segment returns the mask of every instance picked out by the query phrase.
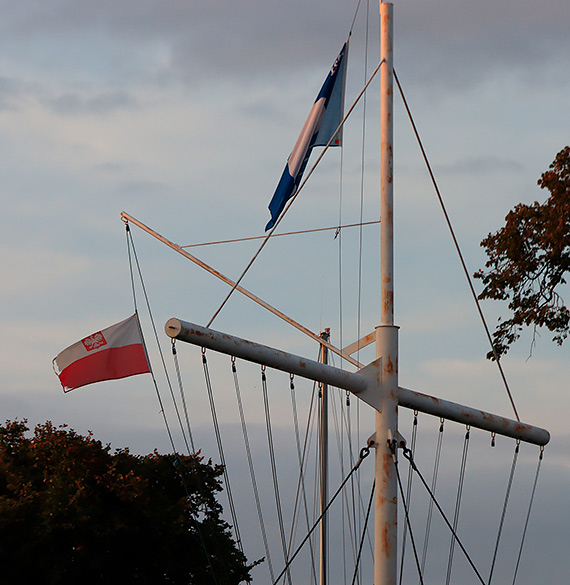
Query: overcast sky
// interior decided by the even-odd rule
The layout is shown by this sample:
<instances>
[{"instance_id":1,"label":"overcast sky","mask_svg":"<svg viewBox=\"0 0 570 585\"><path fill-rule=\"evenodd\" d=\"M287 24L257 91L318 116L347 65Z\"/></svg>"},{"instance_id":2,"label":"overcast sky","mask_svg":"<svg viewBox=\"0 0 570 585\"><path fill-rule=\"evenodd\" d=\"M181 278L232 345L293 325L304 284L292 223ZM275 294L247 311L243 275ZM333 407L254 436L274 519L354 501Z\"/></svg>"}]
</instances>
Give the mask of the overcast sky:
<instances>
[{"instance_id":1,"label":"overcast sky","mask_svg":"<svg viewBox=\"0 0 570 585\"><path fill-rule=\"evenodd\" d=\"M153 386L147 376L90 387L63 395L50 361L62 348L133 313L123 209L180 245L261 234L269 217L267 206L306 115L349 30L357 2L257 0L198 2L192 0L0 1L0 168L2 172L0 356L1 371L0 410L3 419L28 418L31 425L48 419L86 433L90 428L101 441L143 453L170 450ZM545 199L535 181L570 139L570 5L564 0L399 1L395 2L395 64L471 272L484 265L479 241L500 227L506 213L517 203ZM484 359L488 345L398 95L395 100L396 321L400 329L400 385L508 416L514 416L495 366ZM315 332L330 326L334 345L346 345L372 330L379 320L378 233L375 227L364 229L361 296L358 302L358 230L342 231L342 282L339 286L339 243L331 232L270 241L243 285ZM503 362L522 419L550 430L553 440L547 449L529 544L532 556L516 583L567 584L568 566L570 462L567 418L570 347L555 347L545 331L531 350L531 335L525 335ZM279 228L283 231L324 227L359 221L362 144L367 168L363 183L363 220L378 220L378 85L374 84L346 127L340 204L339 151L330 152ZM134 227L133 234L160 338L166 319L174 316L205 325L227 292L226 287ZM217 329L315 358L315 344L237 294L213 324ZM379 58L377 4L370 3L368 65L364 65L365 4L363 0L351 40L346 103L350 105ZM185 347L180 353L197 441L217 460L207 422L209 418L198 354ZM256 249L255 242L195 249L195 254L235 279ZM291 425L286 378L275 392L275 421L284 434ZM218 413L228 435L238 430L234 397L221 397ZM244 378L246 396L259 404L256 370ZM146 336L151 344L152 328L139 289L138 300ZM482 305L492 327L503 308L489 303ZM485 475L485 454L479 454L473 467ZM372 432L372 421L363 415L362 438ZM533 450L525 472L530 477L536 464ZM253 426L263 423L261 413L251 410ZM511 460L506 454L500 474L505 475ZM216 374L228 365L214 360ZM248 477L235 480L247 491ZM254 543L251 558L263 556ZM368 118L363 141L363 110ZM523 518L526 499L517 508Z\"/></svg>"}]
</instances>

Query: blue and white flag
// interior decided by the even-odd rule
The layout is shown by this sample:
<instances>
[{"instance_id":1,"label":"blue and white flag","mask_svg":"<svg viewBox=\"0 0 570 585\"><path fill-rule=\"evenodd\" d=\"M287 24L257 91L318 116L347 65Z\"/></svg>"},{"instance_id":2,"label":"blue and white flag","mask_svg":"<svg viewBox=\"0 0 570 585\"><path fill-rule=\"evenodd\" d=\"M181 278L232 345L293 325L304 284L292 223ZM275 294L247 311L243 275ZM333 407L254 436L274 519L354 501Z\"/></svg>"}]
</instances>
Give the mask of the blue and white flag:
<instances>
[{"instance_id":1,"label":"blue and white flag","mask_svg":"<svg viewBox=\"0 0 570 585\"><path fill-rule=\"evenodd\" d=\"M316 99L287 162L286 166L269 206L271 218L266 226L265 231L272 228L285 207L286 203L294 194L299 184L311 153L314 146L326 146L329 142L342 120L344 107L344 93L346 73L346 58L348 50L348 40L342 48L329 73ZM342 128L334 137L330 146L342 146Z\"/></svg>"}]
</instances>

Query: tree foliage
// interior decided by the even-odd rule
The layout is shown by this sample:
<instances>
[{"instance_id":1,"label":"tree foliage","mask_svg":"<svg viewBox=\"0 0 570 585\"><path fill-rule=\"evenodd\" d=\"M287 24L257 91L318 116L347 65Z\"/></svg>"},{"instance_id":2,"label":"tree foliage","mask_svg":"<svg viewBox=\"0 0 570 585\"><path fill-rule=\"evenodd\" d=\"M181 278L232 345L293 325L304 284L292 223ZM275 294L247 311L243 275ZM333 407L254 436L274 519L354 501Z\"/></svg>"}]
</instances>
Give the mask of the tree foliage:
<instances>
[{"instance_id":1,"label":"tree foliage","mask_svg":"<svg viewBox=\"0 0 570 585\"><path fill-rule=\"evenodd\" d=\"M570 268L570 146L559 152L551 165L538 181L540 187L549 191L550 195L544 203L518 204L506 216L505 226L495 233L487 236L481 243L488 257L484 270L480 270L473 276L482 280L484 289L478 298L507 301L511 316L504 320L500 319L493 336L493 341L497 356L503 355L518 338L524 327L532 327L534 332L539 328L545 328L554 333L553 340L560 345L568 336L570 325L570 313L560 294L560 287L566 283L566 275Z\"/></svg>"},{"instance_id":2,"label":"tree foliage","mask_svg":"<svg viewBox=\"0 0 570 585\"><path fill-rule=\"evenodd\" d=\"M0 564L3 584L25 583L66 584L208 584L228 585L250 580L250 566L232 538L228 526L221 517L222 509L215 496L222 489L219 478L223 468L204 462L202 456L134 455L127 450L111 451L90 435L85 438L64 426L56 427L48 422L36 427L30 438L26 422L8 421L0 429Z\"/></svg>"}]
</instances>

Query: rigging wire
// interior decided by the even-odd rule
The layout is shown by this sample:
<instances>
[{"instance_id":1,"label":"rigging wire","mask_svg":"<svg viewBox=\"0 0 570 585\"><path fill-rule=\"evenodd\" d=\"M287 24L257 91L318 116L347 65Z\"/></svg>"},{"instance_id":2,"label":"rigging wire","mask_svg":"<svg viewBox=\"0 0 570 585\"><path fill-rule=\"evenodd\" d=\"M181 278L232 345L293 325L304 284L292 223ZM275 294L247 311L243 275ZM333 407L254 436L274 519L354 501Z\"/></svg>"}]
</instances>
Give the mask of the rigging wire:
<instances>
[{"instance_id":1,"label":"rigging wire","mask_svg":"<svg viewBox=\"0 0 570 585\"><path fill-rule=\"evenodd\" d=\"M261 366L262 389L266 423L266 427L269 451L274 491L280 534L284 558L287 569L287 579L290 585L291 585L291 576L288 568L289 564L288 553L286 543L284 526L279 488L278 484L277 471L275 459L275 454L271 426L271 422L268 397L267 388L267 381L265 371L265 366ZM281 579L282 573L275 582Z\"/></svg>"},{"instance_id":2,"label":"rigging wire","mask_svg":"<svg viewBox=\"0 0 570 585\"><path fill-rule=\"evenodd\" d=\"M364 197L365 158L366 142L366 128L367 96L366 93L363 98L363 111L361 135L361 158L360 181L360 215L359 219L361 224L363 219ZM362 226L359 229L358 269L357 315L357 339L361 339L361 307L362 285L362 267L363 245L363 231ZM367 0L366 11L365 41L364 64L364 78L366 81L368 68L369 12L369 0ZM357 352L357 359L359 359L360 351L360 347Z\"/></svg>"},{"instance_id":3,"label":"rigging wire","mask_svg":"<svg viewBox=\"0 0 570 585\"><path fill-rule=\"evenodd\" d=\"M402 549L400 570L399 583L402 584L404 569L404 564L406 547L408 528L408 522L404 526L402 542ZM411 439L410 443L412 452L414 453L417 439L418 421L418 410L414 411L414 415ZM408 502L408 507L411 499L412 479L413 477L411 465L408 465L408 470L406 495L405 501ZM423 574L418 565L418 571L421 576Z\"/></svg>"},{"instance_id":4,"label":"rigging wire","mask_svg":"<svg viewBox=\"0 0 570 585\"><path fill-rule=\"evenodd\" d=\"M290 388L297 454L299 466L299 477L297 483L295 502L293 513L293 523L297 515L297 508L300 496L302 499L306 525L308 530L310 525L304 473L305 463L305 457L308 446L308 439L310 432L310 427L314 403L316 383L313 383L313 388L307 421L307 425L302 450L301 447L297 407L295 392L294 375L290 373ZM317 582L313 542L309 539L309 544L312 574L312 579ZM288 551L291 551L293 540L293 524L292 525L289 540Z\"/></svg>"},{"instance_id":5,"label":"rigging wire","mask_svg":"<svg viewBox=\"0 0 570 585\"><path fill-rule=\"evenodd\" d=\"M132 271L132 263L130 258L131 250L133 255L145 301L154 334L165 376L173 403L180 428L185 445L189 455L191 452L184 428L168 371L166 365L164 355L159 340L158 335L145 284L143 279L139 261L129 224L125 221L129 258L129 263ZM152 373L153 382L157 393L160 407L167 429L172 447L175 453L177 452L174 443L172 434L166 418L166 415L154 373ZM131 274L131 281L133 285L134 292L134 279Z\"/></svg>"},{"instance_id":6,"label":"rigging wire","mask_svg":"<svg viewBox=\"0 0 570 585\"><path fill-rule=\"evenodd\" d=\"M497 353L477 295L458 242L437 183L415 123L395 70L394 71L394 78L397 84L405 108L429 174L451 236L472 295L492 351L494 360L497 364L501 376L510 402L517 420L520 422L520 418L508 383Z\"/></svg>"},{"instance_id":7,"label":"rigging wire","mask_svg":"<svg viewBox=\"0 0 570 585\"><path fill-rule=\"evenodd\" d=\"M500 521L498 531L497 537L492 560L488 582L489 585L491 584L493 574L498 550L503 526L511 489L519 452L520 440L517 440L509 477Z\"/></svg>"},{"instance_id":8,"label":"rigging wire","mask_svg":"<svg viewBox=\"0 0 570 585\"><path fill-rule=\"evenodd\" d=\"M333 226L321 228L317 228L278 233L271 236L274 238L288 236L322 232L335 230L335 239L340 234L343 229L365 226L377 225L381 220L373 220L371 221L342 225L340 220L338 226ZM183 245L179 246L182 249L207 246L242 242L262 239L267 236L262 235L260 236L254 236L230 239ZM342 160L342 151L341 153L341 162Z\"/></svg>"},{"instance_id":9,"label":"rigging wire","mask_svg":"<svg viewBox=\"0 0 570 585\"><path fill-rule=\"evenodd\" d=\"M333 409L333 418L335 426L337 441L337 449L339 454L341 477L345 472L345 466L344 462L345 454L345 450L343 447L345 435L347 438L347 443L346 450L350 465L354 465L354 459L352 455L352 437L350 433L350 412L345 412L351 408L350 402L346 403L342 400L343 393L339 392L340 414L341 418L339 422L336 409ZM342 505L344 512L342 515L343 549L343 564L346 570L346 529L345 522L348 524L348 539L351 545L352 554L354 563L356 563L357 548L356 545L357 541L354 498L354 487L351 481L351 490L343 492ZM345 576L344 582L348 582Z\"/></svg>"},{"instance_id":10,"label":"rigging wire","mask_svg":"<svg viewBox=\"0 0 570 585\"><path fill-rule=\"evenodd\" d=\"M420 564L415 543L415 541L411 527L411 522L409 516L409 500L405 497L399 470L397 455L397 441L393 439L390 443L390 448L392 452L392 457L398 485L406 520L406 527L408 527L410 538L420 582L420 585L423 585L423 577L420 568Z\"/></svg>"},{"instance_id":11,"label":"rigging wire","mask_svg":"<svg viewBox=\"0 0 570 585\"><path fill-rule=\"evenodd\" d=\"M453 523L453 528L451 540L447 571L446 585L449 585L451 578L452 566L456 539L456 535L459 519L466 467L466 466L470 435L470 428L468 425L467 428L464 440L458 485L455 509Z\"/></svg>"},{"instance_id":12,"label":"rigging wire","mask_svg":"<svg viewBox=\"0 0 570 585\"><path fill-rule=\"evenodd\" d=\"M130 237L132 237L130 233L130 227L128 223L129 222L125 222L127 251L128 253L129 270L131 286L133 299L134 309L137 314L138 312L137 303L136 290L134 278L134 271L133 267L131 250Z\"/></svg>"},{"instance_id":13,"label":"rigging wire","mask_svg":"<svg viewBox=\"0 0 570 585\"><path fill-rule=\"evenodd\" d=\"M176 340L172 338L171 342L172 346L172 353L174 361L176 374L185 417L187 428L189 438L193 453L196 453L196 450L193 438L185 396L177 353L176 346L175 344Z\"/></svg>"},{"instance_id":14,"label":"rigging wire","mask_svg":"<svg viewBox=\"0 0 570 585\"><path fill-rule=\"evenodd\" d=\"M533 505L535 493L543 459L544 447L541 447L540 450L539 459L532 488L530 500L526 518L522 536L518 555L514 573L513 578L512 585L515 585L525 540L532 507Z\"/></svg>"},{"instance_id":15,"label":"rigging wire","mask_svg":"<svg viewBox=\"0 0 570 585\"><path fill-rule=\"evenodd\" d=\"M227 302L255 261L285 216L297 197L328 150L336 134L340 131L372 81L384 62L382 59L378 64L373 72L338 126L328 142L323 149L315 162L289 200L286 206L267 235L234 284L218 308L208 322L207 327L210 327Z\"/></svg>"},{"instance_id":16,"label":"rigging wire","mask_svg":"<svg viewBox=\"0 0 570 585\"><path fill-rule=\"evenodd\" d=\"M358 506L362 512L364 505L360 484L360 478L355 482L354 477L351 481L350 498L348 493L343 493L343 504L346 510L346 518L348 518L349 533L353 557L355 562L358 546L358 529L357 525L359 517L357 511ZM345 394L346 399L345 403L345 407L341 407L341 420L339 425L336 417L336 413L333 409L333 416L338 429L340 425L342 436L342 429L345 429L348 445L347 444L348 457L351 465L354 465L353 448L353 431L351 411L352 403L350 399L350 394L347 390ZM360 427L360 415L359 402L357 399L356 422L356 434L358 435ZM339 456L341 464L341 473L344 473L343 449L338 446L339 450ZM372 551L372 545L369 537L369 543ZM333 366L335 356L332 356ZM343 525L343 539L345 530ZM344 524L345 515L343 515L343 522Z\"/></svg>"},{"instance_id":17,"label":"rigging wire","mask_svg":"<svg viewBox=\"0 0 570 585\"><path fill-rule=\"evenodd\" d=\"M365 538L367 533L367 530L372 504L374 500L375 486L375 481L373 481L367 509L359 547L356 561L355 568L351 585L355 585L357 579L361 556Z\"/></svg>"},{"instance_id":18,"label":"rigging wire","mask_svg":"<svg viewBox=\"0 0 570 585\"><path fill-rule=\"evenodd\" d=\"M281 578L289 568L291 564L301 550L304 545L309 539L316 528L318 527L323 515L326 514L329 508L339 495L350 478L357 470L360 466L362 462L370 453L370 448L368 446L361 448L359 459L349 473L343 480L335 493L329 501L321 514L298 546L295 552L290 557L286 565L272 585L276 585Z\"/></svg>"},{"instance_id":19,"label":"rigging wire","mask_svg":"<svg viewBox=\"0 0 570 585\"><path fill-rule=\"evenodd\" d=\"M245 417L236 365L236 359L232 355L231 360L231 364L238 407L248 463L254 496L262 538L270 575L272 582L274 579L274 574L272 562L265 526L255 472Z\"/></svg>"},{"instance_id":20,"label":"rigging wire","mask_svg":"<svg viewBox=\"0 0 570 585\"><path fill-rule=\"evenodd\" d=\"M172 389L161 348L157 337L148 297L144 283L129 224L125 222L127 248L128 254L130 276L135 312L138 314L132 257L133 255L135 259L139 278L146 302L147 308L155 334L156 339L164 368L165 374L172 393ZM174 466L179 476L188 499L190 499L190 493L184 476L178 468L177 462L180 461L174 441L172 432L168 421L156 378L146 349L146 344L143 337L148 364L163 420L175 460ZM189 517L194 524L215 585L219 585L218 584L211 557L205 543L201 528L197 518L190 514Z\"/></svg>"},{"instance_id":21,"label":"rigging wire","mask_svg":"<svg viewBox=\"0 0 570 585\"><path fill-rule=\"evenodd\" d=\"M366 147L366 124L367 102L367 95L365 94L363 98L362 134L361 151L360 202L360 224L363 220L364 206L365 159ZM363 234L363 229L360 225L359 232L358 269L357 311L357 338L359 341L361 337L362 285ZM367 80L368 68L369 34L369 17L370 1L367 0L366 5L365 32L364 63L364 80ZM360 443L360 401L357 401L356 408L357 427L356 432L357 441ZM361 492L360 475L356 479L359 500L362 501ZM360 346L357 352L357 360L360 361ZM355 517L355 537L356 535L356 524L357 520Z\"/></svg>"},{"instance_id":22,"label":"rigging wire","mask_svg":"<svg viewBox=\"0 0 570 585\"><path fill-rule=\"evenodd\" d=\"M243 547L238 522L229 476L226 463L220 430L216 410L214 399L213 392L205 348L201 348L203 368L207 390L212 418L217 445L221 463L223 467L223 473L226 484L228 498L237 544L243 553Z\"/></svg>"},{"instance_id":23,"label":"rigging wire","mask_svg":"<svg viewBox=\"0 0 570 585\"><path fill-rule=\"evenodd\" d=\"M344 429L346 434L348 444L347 449L351 465L354 464L352 435L353 435L351 418L351 401L347 398L345 408L341 403L341 410L340 414L341 418L340 425L336 417L336 411L333 410L333 414L337 431L340 426L341 429L341 435L343 438L342 429ZM346 515L349 520L349 529L351 538L354 538L353 555L356 554L357 534L352 529L352 524L350 524L351 516L348 512L348 504L346 493L343 500L347 509ZM364 503L361 491L359 488L358 493L360 510L364 511ZM341 472L344 473L342 444L339 448L339 456L341 463ZM360 428L359 416L361 411L358 409L356 413L357 423L357 429ZM373 547L370 535L368 535L368 540L371 554L373 554ZM353 519L356 532L356 514L355 507L353 504ZM352 489L352 493L353 503L356 496ZM335 357L333 354L332 359L334 364Z\"/></svg>"},{"instance_id":24,"label":"rigging wire","mask_svg":"<svg viewBox=\"0 0 570 585\"><path fill-rule=\"evenodd\" d=\"M419 470L414 460L412 451L404 446L403 448L403 454L409 461L429 495L455 539L465 556L467 560L480 582L484 585L486 585L482 577L452 525L449 521L443 510L430 489L425 479Z\"/></svg>"},{"instance_id":25,"label":"rigging wire","mask_svg":"<svg viewBox=\"0 0 570 585\"><path fill-rule=\"evenodd\" d=\"M357 7L356 7L352 22L350 28L350 33L348 34L352 34L353 29L359 10L361 2L361 0L358 0Z\"/></svg>"},{"instance_id":26,"label":"rigging wire","mask_svg":"<svg viewBox=\"0 0 570 585\"><path fill-rule=\"evenodd\" d=\"M437 480L438 476L442 446L444 427L444 419L441 417L434 461L434 468L432 476L431 491L434 495L436 492ZM433 513L434 500L430 499L428 506L428 511L425 530L424 541L421 564L421 573L425 575L425 566L427 557L427 553Z\"/></svg>"}]
</instances>

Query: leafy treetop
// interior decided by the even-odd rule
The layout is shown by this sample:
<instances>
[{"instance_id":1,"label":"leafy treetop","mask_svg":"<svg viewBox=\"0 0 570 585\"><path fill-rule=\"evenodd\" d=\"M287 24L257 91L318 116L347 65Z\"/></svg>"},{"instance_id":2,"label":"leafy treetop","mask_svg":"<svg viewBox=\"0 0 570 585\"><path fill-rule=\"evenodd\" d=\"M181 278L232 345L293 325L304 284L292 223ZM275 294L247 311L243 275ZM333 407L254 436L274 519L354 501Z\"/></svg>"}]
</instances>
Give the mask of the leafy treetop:
<instances>
[{"instance_id":1,"label":"leafy treetop","mask_svg":"<svg viewBox=\"0 0 570 585\"><path fill-rule=\"evenodd\" d=\"M133 455L127 449L114 452L91 436L81 436L65 426L55 427L49 422L37 426L30 438L26 422L8 421L0 429L0 563L3 583L7 585L25 583L66 584L162 584L231 585L250 580L250 566L232 538L228 526L221 517L222 509L215 496L221 489L219 477L223 470L200 456L172 456L155 453L144 456Z\"/></svg>"},{"instance_id":2,"label":"leafy treetop","mask_svg":"<svg viewBox=\"0 0 570 585\"><path fill-rule=\"evenodd\" d=\"M511 316L505 320L500 319L493 336L493 342L497 356L506 354L511 345L519 338L523 327L532 327L534 332L543 327L554 333L553 341L561 345L568 335L570 327L570 313L560 294L560 287L566 283L566 275L570 268L570 147L566 147L557 154L555 160L537 182L540 187L551 193L544 203L518 204L507 214L505 226L495 233L487 236L481 243L488 257L484 270L480 270L473 275L483 281L484 289L478 298L507 301ZM494 358L491 351L487 357Z\"/></svg>"}]
</instances>

